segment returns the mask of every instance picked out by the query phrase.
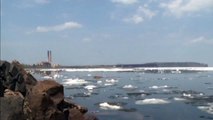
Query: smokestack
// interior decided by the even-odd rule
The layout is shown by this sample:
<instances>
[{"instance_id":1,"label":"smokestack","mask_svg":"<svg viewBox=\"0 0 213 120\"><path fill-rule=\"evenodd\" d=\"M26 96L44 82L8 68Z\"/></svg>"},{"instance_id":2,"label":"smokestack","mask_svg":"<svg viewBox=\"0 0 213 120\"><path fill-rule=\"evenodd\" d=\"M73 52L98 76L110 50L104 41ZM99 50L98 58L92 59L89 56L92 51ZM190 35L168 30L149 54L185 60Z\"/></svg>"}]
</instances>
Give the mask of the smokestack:
<instances>
[{"instance_id":1,"label":"smokestack","mask_svg":"<svg viewBox=\"0 0 213 120\"><path fill-rule=\"evenodd\" d=\"M47 52L48 62L51 63L52 62L52 58L51 51L49 49Z\"/></svg>"},{"instance_id":2,"label":"smokestack","mask_svg":"<svg viewBox=\"0 0 213 120\"><path fill-rule=\"evenodd\" d=\"M50 53L50 61L49 61L51 64L52 60L52 52L50 51L49 55Z\"/></svg>"},{"instance_id":3,"label":"smokestack","mask_svg":"<svg viewBox=\"0 0 213 120\"><path fill-rule=\"evenodd\" d=\"M47 56L48 60L47 60L49 63L49 49L47 52Z\"/></svg>"}]
</instances>

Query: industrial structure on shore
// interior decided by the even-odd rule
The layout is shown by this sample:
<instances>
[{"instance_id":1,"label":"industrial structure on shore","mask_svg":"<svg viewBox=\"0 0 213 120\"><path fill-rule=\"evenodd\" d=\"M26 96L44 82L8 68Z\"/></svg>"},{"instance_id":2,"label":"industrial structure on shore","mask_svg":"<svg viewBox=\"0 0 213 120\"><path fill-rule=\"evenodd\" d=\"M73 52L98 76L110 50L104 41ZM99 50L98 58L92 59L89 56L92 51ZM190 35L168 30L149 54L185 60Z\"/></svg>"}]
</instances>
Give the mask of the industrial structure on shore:
<instances>
[{"instance_id":1,"label":"industrial structure on shore","mask_svg":"<svg viewBox=\"0 0 213 120\"><path fill-rule=\"evenodd\" d=\"M43 61L38 64L39 67L43 67L48 68L53 67L52 60L52 52L53 51L49 50L47 52L47 61Z\"/></svg>"}]
</instances>

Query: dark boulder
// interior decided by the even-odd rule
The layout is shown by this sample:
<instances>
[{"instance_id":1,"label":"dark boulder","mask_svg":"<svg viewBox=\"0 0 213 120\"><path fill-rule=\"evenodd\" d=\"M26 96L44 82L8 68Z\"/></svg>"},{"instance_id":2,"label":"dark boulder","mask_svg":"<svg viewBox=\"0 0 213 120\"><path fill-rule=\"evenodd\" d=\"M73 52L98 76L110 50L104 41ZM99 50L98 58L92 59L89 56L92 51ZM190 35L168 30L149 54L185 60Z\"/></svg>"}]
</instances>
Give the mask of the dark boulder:
<instances>
[{"instance_id":1,"label":"dark boulder","mask_svg":"<svg viewBox=\"0 0 213 120\"><path fill-rule=\"evenodd\" d=\"M14 120L18 119L21 120L97 120L96 116L89 116L84 114L88 112L87 108L81 106L71 102L64 100L64 87L60 84L53 80L38 81L30 74L25 71L21 64L16 61L10 64L9 62L4 61L0 61L0 92L1 120Z\"/></svg>"}]
</instances>

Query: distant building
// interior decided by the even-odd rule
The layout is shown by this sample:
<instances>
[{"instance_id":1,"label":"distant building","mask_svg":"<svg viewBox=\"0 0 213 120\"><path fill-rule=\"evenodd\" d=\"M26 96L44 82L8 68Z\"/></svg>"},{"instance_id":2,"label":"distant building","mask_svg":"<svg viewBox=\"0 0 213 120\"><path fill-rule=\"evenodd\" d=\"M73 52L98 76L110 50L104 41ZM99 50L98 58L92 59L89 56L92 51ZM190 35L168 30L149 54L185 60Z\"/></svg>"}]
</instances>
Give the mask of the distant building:
<instances>
[{"instance_id":1,"label":"distant building","mask_svg":"<svg viewBox=\"0 0 213 120\"><path fill-rule=\"evenodd\" d=\"M51 63L50 62L46 62L44 61L40 63L39 62L39 66L46 68L50 68L51 67Z\"/></svg>"},{"instance_id":2,"label":"distant building","mask_svg":"<svg viewBox=\"0 0 213 120\"><path fill-rule=\"evenodd\" d=\"M52 67L52 53L49 49L47 52L47 61L43 61L38 64L37 63L37 67L48 68Z\"/></svg>"}]
</instances>

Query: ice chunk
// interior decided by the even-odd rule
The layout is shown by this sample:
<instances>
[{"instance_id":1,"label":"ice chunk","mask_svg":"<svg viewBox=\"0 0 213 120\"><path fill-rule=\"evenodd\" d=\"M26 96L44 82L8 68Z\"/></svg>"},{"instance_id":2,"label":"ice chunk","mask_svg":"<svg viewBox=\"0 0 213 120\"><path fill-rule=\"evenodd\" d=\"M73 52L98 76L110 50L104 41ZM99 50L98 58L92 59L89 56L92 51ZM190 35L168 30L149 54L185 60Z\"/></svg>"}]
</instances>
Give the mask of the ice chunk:
<instances>
[{"instance_id":1,"label":"ice chunk","mask_svg":"<svg viewBox=\"0 0 213 120\"><path fill-rule=\"evenodd\" d=\"M153 89L161 89L166 88L170 88L170 87L166 85L161 86L157 86L155 85L148 88Z\"/></svg>"},{"instance_id":2,"label":"ice chunk","mask_svg":"<svg viewBox=\"0 0 213 120\"><path fill-rule=\"evenodd\" d=\"M126 89L135 89L139 87L135 86L134 86L130 84L128 85L124 85L123 88Z\"/></svg>"},{"instance_id":3,"label":"ice chunk","mask_svg":"<svg viewBox=\"0 0 213 120\"><path fill-rule=\"evenodd\" d=\"M53 79L53 77L49 76L44 76L41 78L46 79Z\"/></svg>"},{"instance_id":4,"label":"ice chunk","mask_svg":"<svg viewBox=\"0 0 213 120\"><path fill-rule=\"evenodd\" d=\"M106 79L106 82L110 83L114 83L118 82L118 80L112 79Z\"/></svg>"},{"instance_id":5,"label":"ice chunk","mask_svg":"<svg viewBox=\"0 0 213 120\"><path fill-rule=\"evenodd\" d=\"M65 85L78 85L87 84L88 82L83 79L76 78L74 79L65 79L62 83Z\"/></svg>"},{"instance_id":6,"label":"ice chunk","mask_svg":"<svg viewBox=\"0 0 213 120\"><path fill-rule=\"evenodd\" d=\"M167 104L171 102L168 101L163 99L151 98L149 99L139 100L135 102L135 104L140 105L153 104Z\"/></svg>"},{"instance_id":7,"label":"ice chunk","mask_svg":"<svg viewBox=\"0 0 213 120\"><path fill-rule=\"evenodd\" d=\"M182 98L174 97L174 100L177 101L185 101L187 99Z\"/></svg>"},{"instance_id":8,"label":"ice chunk","mask_svg":"<svg viewBox=\"0 0 213 120\"><path fill-rule=\"evenodd\" d=\"M205 106L198 106L197 108L210 114L213 114L213 103L209 103Z\"/></svg>"},{"instance_id":9,"label":"ice chunk","mask_svg":"<svg viewBox=\"0 0 213 120\"><path fill-rule=\"evenodd\" d=\"M111 109L112 110L118 110L122 108L121 106L117 105L112 105L106 102L102 103L99 104L99 105L101 109L107 110Z\"/></svg>"},{"instance_id":10,"label":"ice chunk","mask_svg":"<svg viewBox=\"0 0 213 120\"><path fill-rule=\"evenodd\" d=\"M85 89L90 90L94 90L92 89L97 88L97 86L93 85L88 85L84 87Z\"/></svg>"}]
</instances>

